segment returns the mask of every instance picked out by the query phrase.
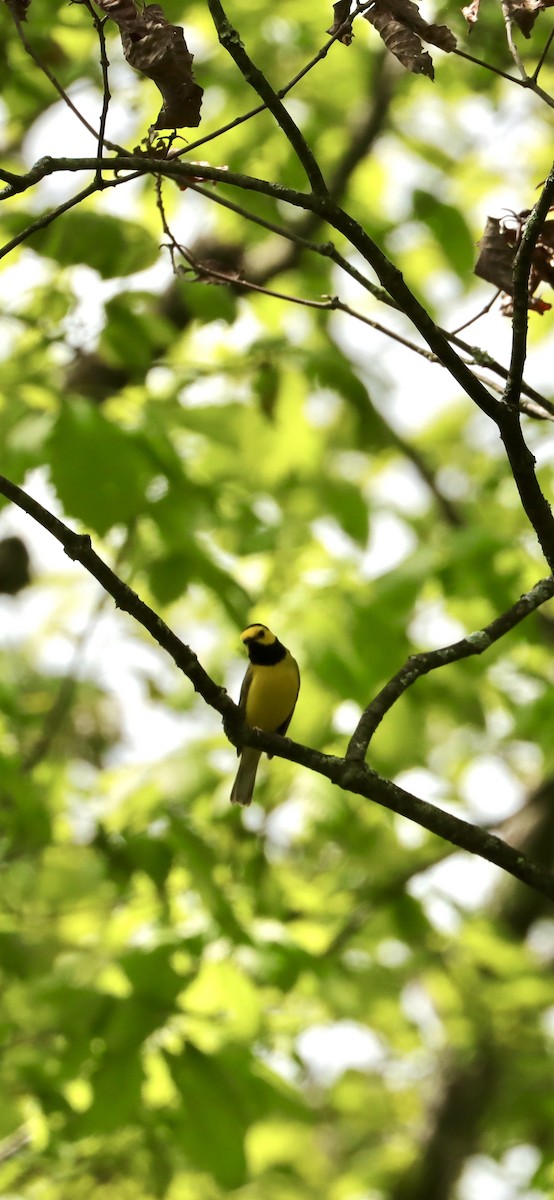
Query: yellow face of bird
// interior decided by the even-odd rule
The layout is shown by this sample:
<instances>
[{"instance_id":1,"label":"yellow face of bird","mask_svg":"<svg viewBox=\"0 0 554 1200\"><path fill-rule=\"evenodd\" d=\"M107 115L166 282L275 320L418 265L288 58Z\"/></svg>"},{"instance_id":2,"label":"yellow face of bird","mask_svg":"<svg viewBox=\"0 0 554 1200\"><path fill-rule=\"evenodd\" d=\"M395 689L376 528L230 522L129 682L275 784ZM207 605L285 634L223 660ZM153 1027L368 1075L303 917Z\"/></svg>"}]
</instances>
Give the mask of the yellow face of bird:
<instances>
[{"instance_id":1,"label":"yellow face of bird","mask_svg":"<svg viewBox=\"0 0 554 1200\"><path fill-rule=\"evenodd\" d=\"M269 646L275 643L277 639L273 633L263 624L256 623L247 627L241 634L241 640L247 647L249 643L255 643L265 646Z\"/></svg>"}]
</instances>

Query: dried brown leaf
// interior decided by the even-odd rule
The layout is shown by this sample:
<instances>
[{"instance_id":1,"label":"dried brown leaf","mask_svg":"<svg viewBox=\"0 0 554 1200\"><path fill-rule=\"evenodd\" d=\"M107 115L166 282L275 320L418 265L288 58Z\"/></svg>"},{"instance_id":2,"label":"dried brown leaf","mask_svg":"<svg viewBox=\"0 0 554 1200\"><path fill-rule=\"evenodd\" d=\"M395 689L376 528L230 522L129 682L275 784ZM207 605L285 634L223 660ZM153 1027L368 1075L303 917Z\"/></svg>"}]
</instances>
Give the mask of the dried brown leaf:
<instances>
[{"instance_id":1,"label":"dried brown leaf","mask_svg":"<svg viewBox=\"0 0 554 1200\"><path fill-rule=\"evenodd\" d=\"M22 21L26 20L27 11L30 6L31 0L6 0L7 5L18 21Z\"/></svg>"},{"instance_id":2,"label":"dried brown leaf","mask_svg":"<svg viewBox=\"0 0 554 1200\"><path fill-rule=\"evenodd\" d=\"M351 0L337 0L333 5L334 17L333 24L327 31L331 36L335 35L346 20L350 14ZM338 39L345 45L350 45L353 37L351 26L348 26Z\"/></svg>"},{"instance_id":3,"label":"dried brown leaf","mask_svg":"<svg viewBox=\"0 0 554 1200\"><path fill-rule=\"evenodd\" d=\"M376 0L375 4L370 11L364 14L366 18L377 30L389 51L409 70L417 74L424 74L434 80L434 70L432 61L428 53L423 50L420 38L392 15L389 5L383 0Z\"/></svg>"},{"instance_id":4,"label":"dried brown leaf","mask_svg":"<svg viewBox=\"0 0 554 1200\"><path fill-rule=\"evenodd\" d=\"M413 30L423 41L433 44L447 52L453 51L457 45L455 36L447 26L430 24L422 17L418 7L412 0L387 0L387 6L394 18L409 29Z\"/></svg>"},{"instance_id":5,"label":"dried brown leaf","mask_svg":"<svg viewBox=\"0 0 554 1200\"><path fill-rule=\"evenodd\" d=\"M528 210L500 220L488 216L484 233L479 243L480 252L475 269L475 274L493 284L505 294L502 303L502 313L511 317L513 310L511 297L513 293L513 265L516 251L525 222L529 215ZM547 221L538 238L533 252L531 268L528 284L528 308L541 314L551 309L552 305L533 295L542 281L554 289L554 221Z\"/></svg>"},{"instance_id":6,"label":"dried brown leaf","mask_svg":"<svg viewBox=\"0 0 554 1200\"><path fill-rule=\"evenodd\" d=\"M119 25L124 55L130 66L152 80L158 88L163 98L163 104L153 129L170 129L197 126L200 120L200 109L203 89L195 83L192 68L193 57L188 50L182 28L167 21L160 5L152 4L139 9L133 0L97 0L98 6Z\"/></svg>"},{"instance_id":7,"label":"dried brown leaf","mask_svg":"<svg viewBox=\"0 0 554 1200\"><path fill-rule=\"evenodd\" d=\"M478 19L481 0L473 0L470 4L462 9L462 13L468 24L470 33L472 27L476 24Z\"/></svg>"},{"instance_id":8,"label":"dried brown leaf","mask_svg":"<svg viewBox=\"0 0 554 1200\"><path fill-rule=\"evenodd\" d=\"M535 22L539 14L545 8L545 0L505 0L504 9L508 17L515 23L526 38L530 37Z\"/></svg>"},{"instance_id":9,"label":"dried brown leaf","mask_svg":"<svg viewBox=\"0 0 554 1200\"><path fill-rule=\"evenodd\" d=\"M474 271L477 276L484 279L504 292L511 294L513 265L515 253L515 243L507 236L508 232L502 221L497 218L488 217L483 235L478 244L480 253Z\"/></svg>"}]
</instances>

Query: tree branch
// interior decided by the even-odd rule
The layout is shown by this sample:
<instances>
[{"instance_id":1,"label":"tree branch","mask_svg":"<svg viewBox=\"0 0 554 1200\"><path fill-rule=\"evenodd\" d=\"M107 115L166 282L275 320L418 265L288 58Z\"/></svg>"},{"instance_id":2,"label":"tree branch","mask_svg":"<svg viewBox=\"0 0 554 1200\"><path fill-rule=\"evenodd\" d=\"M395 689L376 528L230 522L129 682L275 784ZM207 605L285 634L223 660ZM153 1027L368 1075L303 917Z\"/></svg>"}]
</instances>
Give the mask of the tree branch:
<instances>
[{"instance_id":1,"label":"tree branch","mask_svg":"<svg viewBox=\"0 0 554 1200\"><path fill-rule=\"evenodd\" d=\"M0 474L0 493L21 508L59 541L70 558L81 563L114 599L117 607L131 615L169 655L209 706L222 715L225 731L233 744L250 746L296 763L325 777L338 786L372 801L417 823L455 846L486 859L554 901L554 872L530 861L496 836L444 811L404 790L396 784L379 776L364 763L356 759L330 755L280 736L248 728L244 722L243 713L222 688L215 683L201 665L193 651L177 637L154 611L105 564L92 548L90 537L73 531L20 488Z\"/></svg>"},{"instance_id":2,"label":"tree branch","mask_svg":"<svg viewBox=\"0 0 554 1200\"><path fill-rule=\"evenodd\" d=\"M172 658L176 665L189 679L208 704L221 714L232 719L240 711L227 695L224 689L215 684L201 666L192 650L179 639L148 605L109 568L92 548L90 536L76 533L10 480L0 474L0 493L17 505L49 532L62 544L65 552L72 560L80 562L85 568L115 600L116 606L134 617Z\"/></svg>"},{"instance_id":3,"label":"tree branch","mask_svg":"<svg viewBox=\"0 0 554 1200\"><path fill-rule=\"evenodd\" d=\"M226 124L217 128L211 133L205 135L188 144L186 148L174 151L170 154L169 158L180 158L184 153L189 154L201 146L214 140L267 110L267 106L265 102L242 114ZM324 60L332 47L340 38L345 24L340 26L324 45L296 74L292 79L275 93L278 99L282 100L317 64Z\"/></svg>"},{"instance_id":4,"label":"tree branch","mask_svg":"<svg viewBox=\"0 0 554 1200\"><path fill-rule=\"evenodd\" d=\"M0 198L7 198L17 191L22 191L47 175L61 171L96 170L100 167L113 171L130 171L164 176L188 183L198 178L216 181L246 190L264 194L293 206L314 212L345 237L375 271L383 287L420 332L431 349L472 400L498 424L499 404L460 358L445 336L405 283L401 273L365 232L359 224L327 196L300 192L282 185L209 165L153 159L134 155L104 160L85 158L47 158L39 160L27 175L21 176L17 187L5 188Z\"/></svg>"},{"instance_id":5,"label":"tree branch","mask_svg":"<svg viewBox=\"0 0 554 1200\"><path fill-rule=\"evenodd\" d=\"M52 223L59 217L99 190L99 186L95 181L55 208L43 214L18 234L0 248L0 259L6 257L10 252L30 238L35 232L46 227ZM105 185L101 182L100 187L111 186L111 184Z\"/></svg>"},{"instance_id":6,"label":"tree branch","mask_svg":"<svg viewBox=\"0 0 554 1200\"><path fill-rule=\"evenodd\" d=\"M412 655L364 710L346 751L346 760L363 761L372 737L385 715L404 692L422 676L448 664L481 654L544 603L554 597L554 578L551 576L538 582L529 592L524 594L517 602L482 629L471 633L464 638L445 647Z\"/></svg>"},{"instance_id":7,"label":"tree branch","mask_svg":"<svg viewBox=\"0 0 554 1200\"><path fill-rule=\"evenodd\" d=\"M506 406L517 406L519 402L527 349L529 286L533 255L536 245L554 198L554 164L544 185L540 197L526 222L513 263L513 314L511 359L504 399Z\"/></svg>"},{"instance_id":8,"label":"tree branch","mask_svg":"<svg viewBox=\"0 0 554 1200\"><path fill-rule=\"evenodd\" d=\"M457 47L451 52L455 55L473 63L519 86L531 91L549 107L554 107L554 98L538 85L535 76L530 77L525 74L522 78L512 75L463 51Z\"/></svg>"},{"instance_id":9,"label":"tree branch","mask_svg":"<svg viewBox=\"0 0 554 1200\"><path fill-rule=\"evenodd\" d=\"M535 470L535 459L525 441L521 427L519 410L515 408L504 408L499 426L501 435L524 511L535 532L545 558L551 571L554 571L554 520L551 508L539 485Z\"/></svg>"},{"instance_id":10,"label":"tree branch","mask_svg":"<svg viewBox=\"0 0 554 1200\"><path fill-rule=\"evenodd\" d=\"M60 171L105 170L168 176L189 185L199 177L270 196L275 199L316 213L358 249L394 302L413 323L438 359L457 381L468 396L499 427L524 509L536 533L550 569L554 571L554 521L550 508L541 492L534 470L534 460L524 441L519 424L519 412L497 401L456 352L444 332L439 328L405 283L401 273L355 220L329 197L301 192L268 181L206 165L145 158L139 155L102 160L86 158L72 159L42 159L15 185L7 187L2 194L5 198L25 189L45 176ZM523 261L532 246L538 224L554 183L554 172L536 208L529 235L522 250ZM10 246L17 245L36 228L41 228L39 223L11 241ZM331 245L320 249L338 262L340 256ZM367 287L369 283L353 269L350 273ZM48 215L47 223L64 210L63 205L52 215ZM76 202L75 198L66 204L69 208Z\"/></svg>"},{"instance_id":11,"label":"tree branch","mask_svg":"<svg viewBox=\"0 0 554 1200\"><path fill-rule=\"evenodd\" d=\"M317 195L326 195L327 189L323 176L311 149L300 130L265 76L252 61L247 53L236 29L231 25L219 0L208 0L208 6L221 44L234 60L244 78L258 94L279 125L296 154L305 171L313 193Z\"/></svg>"},{"instance_id":12,"label":"tree branch","mask_svg":"<svg viewBox=\"0 0 554 1200\"><path fill-rule=\"evenodd\" d=\"M376 244L350 215L332 202L323 200L321 206L328 223L347 238L351 245L358 249L367 263L373 268L382 284L399 307L419 331L431 349L466 393L486 415L498 425L499 403L477 379L456 352L441 329L437 327L428 313L405 283L402 274L384 254Z\"/></svg>"}]
</instances>

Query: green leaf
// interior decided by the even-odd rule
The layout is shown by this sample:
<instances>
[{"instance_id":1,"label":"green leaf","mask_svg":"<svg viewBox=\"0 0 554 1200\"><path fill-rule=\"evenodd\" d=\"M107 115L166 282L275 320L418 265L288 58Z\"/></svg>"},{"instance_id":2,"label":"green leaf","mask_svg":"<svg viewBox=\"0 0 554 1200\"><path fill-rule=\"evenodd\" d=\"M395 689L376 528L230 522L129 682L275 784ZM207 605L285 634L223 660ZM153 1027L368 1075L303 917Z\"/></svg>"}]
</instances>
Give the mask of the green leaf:
<instances>
[{"instance_id":1,"label":"green leaf","mask_svg":"<svg viewBox=\"0 0 554 1200\"><path fill-rule=\"evenodd\" d=\"M131 1058L127 1055L115 1055L109 1054L104 1060L92 1080L93 1092L93 1102L86 1112L77 1117L70 1123L68 1133L74 1138L81 1138L118 1131L128 1123L136 1121L140 1113L141 1097L140 1089L143 1077L143 1070L139 1057Z\"/></svg>"},{"instance_id":2,"label":"green leaf","mask_svg":"<svg viewBox=\"0 0 554 1200\"><path fill-rule=\"evenodd\" d=\"M129 292L112 298L105 306L106 323L100 341L99 352L104 352L111 363L127 367L132 375L142 378L155 356L168 346L175 335L174 327L156 312L154 302L157 298L141 293Z\"/></svg>"},{"instance_id":3,"label":"green leaf","mask_svg":"<svg viewBox=\"0 0 554 1200\"><path fill-rule=\"evenodd\" d=\"M189 542L181 553L173 553L152 562L148 569L151 588L156 598L164 605L172 602L185 593L192 582L200 582L213 593L236 625L244 624L244 616L250 605L250 598L244 589L225 571L197 546Z\"/></svg>"},{"instance_id":4,"label":"green leaf","mask_svg":"<svg viewBox=\"0 0 554 1200\"><path fill-rule=\"evenodd\" d=\"M458 208L440 201L434 194L421 189L415 189L412 199L414 217L424 223L437 241L447 261L458 276L463 280L472 272L476 256L476 244L462 211Z\"/></svg>"},{"instance_id":5,"label":"green leaf","mask_svg":"<svg viewBox=\"0 0 554 1200\"><path fill-rule=\"evenodd\" d=\"M202 324L218 320L228 323L232 322L236 314L237 299L229 287L200 283L191 283L182 289L186 305L194 319Z\"/></svg>"},{"instance_id":6,"label":"green leaf","mask_svg":"<svg viewBox=\"0 0 554 1200\"><path fill-rule=\"evenodd\" d=\"M65 511L103 536L113 524L126 523L146 509L145 490L155 471L132 434L125 433L105 417L98 409L78 399L63 407L49 440L49 446L52 480Z\"/></svg>"},{"instance_id":7,"label":"green leaf","mask_svg":"<svg viewBox=\"0 0 554 1200\"><path fill-rule=\"evenodd\" d=\"M240 1099L240 1091L244 1089L244 1059L242 1065L243 1079L234 1071L230 1071L223 1056L212 1057L204 1054L189 1043L180 1057L167 1056L167 1063L182 1098L182 1115L179 1127L179 1140L190 1161L200 1170L209 1171L221 1186L228 1189L240 1187L246 1180L246 1164L244 1141L247 1125L247 1117Z\"/></svg>"},{"instance_id":8,"label":"green leaf","mask_svg":"<svg viewBox=\"0 0 554 1200\"><path fill-rule=\"evenodd\" d=\"M167 1056L168 1066L182 1097L183 1111L180 1136L191 1160L200 1170L210 1170L223 1188L240 1187L246 1176L244 1141L250 1123L274 1113L305 1120L307 1113L301 1098L245 1049L233 1045L217 1055L206 1055L189 1042L180 1058Z\"/></svg>"},{"instance_id":9,"label":"green leaf","mask_svg":"<svg viewBox=\"0 0 554 1200\"><path fill-rule=\"evenodd\" d=\"M141 225L109 215L77 208L64 214L57 220L32 234L28 240L28 245L36 252L56 261L62 266L85 265L97 271L102 278L109 279L141 272L154 264L159 256L159 247L156 241ZM3 216L2 225L7 235L17 235L37 220L37 213L20 212Z\"/></svg>"},{"instance_id":10,"label":"green leaf","mask_svg":"<svg viewBox=\"0 0 554 1200\"><path fill-rule=\"evenodd\" d=\"M361 546L366 546L369 530L369 517L367 504L359 488L345 481L334 479L326 479L324 490L324 501L328 512L335 516L345 533Z\"/></svg>"}]
</instances>

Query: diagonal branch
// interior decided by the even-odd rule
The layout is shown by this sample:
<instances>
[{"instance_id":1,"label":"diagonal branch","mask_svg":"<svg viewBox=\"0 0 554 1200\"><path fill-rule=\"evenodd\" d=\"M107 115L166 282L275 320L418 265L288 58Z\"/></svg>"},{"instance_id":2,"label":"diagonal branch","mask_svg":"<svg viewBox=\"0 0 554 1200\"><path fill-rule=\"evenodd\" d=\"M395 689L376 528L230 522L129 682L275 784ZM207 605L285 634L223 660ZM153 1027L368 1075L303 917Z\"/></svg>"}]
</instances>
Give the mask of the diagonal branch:
<instances>
[{"instance_id":1,"label":"diagonal branch","mask_svg":"<svg viewBox=\"0 0 554 1200\"><path fill-rule=\"evenodd\" d=\"M149 606L108 567L92 548L90 535L76 533L10 480L0 474L0 493L20 507L60 542L69 558L82 564L85 568L115 600L116 606L134 617L170 655L177 666L190 680L209 705L225 716L234 717L238 710L223 688L218 687L201 666L192 650L179 639Z\"/></svg>"},{"instance_id":2,"label":"diagonal branch","mask_svg":"<svg viewBox=\"0 0 554 1200\"><path fill-rule=\"evenodd\" d=\"M347 749L346 759L363 762L372 737L385 715L404 692L418 679L436 669L482 653L543 604L554 597L554 578L551 576L538 582L529 592L522 595L517 602L482 629L471 633L466 637L445 647L412 655L364 710Z\"/></svg>"},{"instance_id":3,"label":"diagonal branch","mask_svg":"<svg viewBox=\"0 0 554 1200\"><path fill-rule=\"evenodd\" d=\"M317 195L326 195L327 189L323 176L314 156L303 135L277 94L265 76L249 57L236 29L231 25L219 0L208 0L208 6L217 31L220 43L228 52L235 62L247 83L251 85L258 94L279 125L304 168L313 192Z\"/></svg>"},{"instance_id":4,"label":"diagonal branch","mask_svg":"<svg viewBox=\"0 0 554 1200\"><path fill-rule=\"evenodd\" d=\"M536 535L550 570L554 572L554 519L550 505L540 487L535 470L535 459L525 440L521 426L519 408L505 408L499 423L500 433L524 511Z\"/></svg>"},{"instance_id":5,"label":"diagonal branch","mask_svg":"<svg viewBox=\"0 0 554 1200\"><path fill-rule=\"evenodd\" d=\"M357 222L329 197L304 193L277 183L203 163L189 163L175 160L153 159L137 154L98 160L94 158L42 158L25 174L11 177L8 185L0 194L0 200L6 200L26 190L48 175L59 172L110 171L118 175L117 184L144 174L167 177L199 191L197 180L212 181L263 195L315 214L344 236L374 270L382 285L381 289L372 283L341 255L332 244L316 244L252 215L251 219L271 230L331 258L376 298L402 311L419 331L435 356L458 382L464 391L485 414L500 425L503 408L455 351L454 346L471 353L479 361L480 352L437 326L406 284L401 273ZM33 225L0 251L0 258L34 231ZM483 364L503 375L505 370L487 356ZM233 208L232 204L219 196L204 192L215 202ZM527 393L541 403L540 396L526 388ZM102 187L109 186L104 179Z\"/></svg>"},{"instance_id":6,"label":"diagonal branch","mask_svg":"<svg viewBox=\"0 0 554 1200\"><path fill-rule=\"evenodd\" d=\"M38 230L45 228L66 212L79 204L100 189L96 182L86 187L55 208L44 213L18 234L0 248L0 259L5 257L18 246L22 244ZM100 187L111 186L111 184L106 185L102 182Z\"/></svg>"},{"instance_id":7,"label":"diagonal branch","mask_svg":"<svg viewBox=\"0 0 554 1200\"><path fill-rule=\"evenodd\" d=\"M227 735L233 744L250 746L296 763L322 775L338 786L372 801L415 822L452 844L491 862L554 901L554 872L529 860L495 835L436 807L406 791L394 783L379 776L364 763L351 758L340 758L294 742L277 734L270 734L245 727L243 713L222 688L215 683L200 664L196 655L131 588L121 580L93 550L89 536L76 533L10 480L0 474L0 493L24 510L59 541L70 558L81 563L114 599L117 607L129 613L171 657L206 702L222 716Z\"/></svg>"},{"instance_id":8,"label":"diagonal branch","mask_svg":"<svg viewBox=\"0 0 554 1200\"><path fill-rule=\"evenodd\" d=\"M242 114L222 126L188 144L186 148L174 151L170 154L169 158L179 158L185 153L189 154L201 146L220 137L256 116L266 111L267 107L265 102ZM333 45L340 40L344 27L342 24L314 56L281 88L275 93L280 101L317 65L325 59Z\"/></svg>"}]
</instances>

